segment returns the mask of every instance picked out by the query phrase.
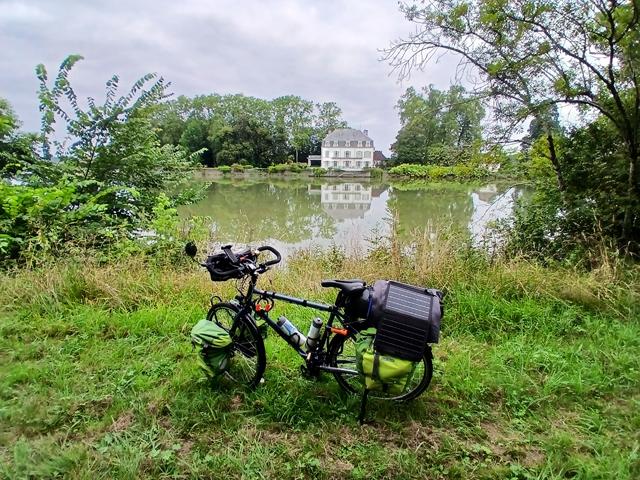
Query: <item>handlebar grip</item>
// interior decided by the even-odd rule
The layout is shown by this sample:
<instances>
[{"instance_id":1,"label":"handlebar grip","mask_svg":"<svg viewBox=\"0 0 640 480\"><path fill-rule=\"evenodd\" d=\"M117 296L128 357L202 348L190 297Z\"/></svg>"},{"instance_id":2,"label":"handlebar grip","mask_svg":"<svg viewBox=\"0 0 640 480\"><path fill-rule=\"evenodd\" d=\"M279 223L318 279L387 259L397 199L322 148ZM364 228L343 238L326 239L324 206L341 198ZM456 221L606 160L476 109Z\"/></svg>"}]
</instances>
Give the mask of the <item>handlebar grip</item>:
<instances>
[{"instance_id":1,"label":"handlebar grip","mask_svg":"<svg viewBox=\"0 0 640 480\"><path fill-rule=\"evenodd\" d=\"M279 264L282 259L282 257L280 253L274 248L270 246L262 246L258 248L257 249L258 252L266 251L270 252L276 256L277 257L273 260L267 261L261 265L265 267L277 264L278 262Z\"/></svg>"}]
</instances>

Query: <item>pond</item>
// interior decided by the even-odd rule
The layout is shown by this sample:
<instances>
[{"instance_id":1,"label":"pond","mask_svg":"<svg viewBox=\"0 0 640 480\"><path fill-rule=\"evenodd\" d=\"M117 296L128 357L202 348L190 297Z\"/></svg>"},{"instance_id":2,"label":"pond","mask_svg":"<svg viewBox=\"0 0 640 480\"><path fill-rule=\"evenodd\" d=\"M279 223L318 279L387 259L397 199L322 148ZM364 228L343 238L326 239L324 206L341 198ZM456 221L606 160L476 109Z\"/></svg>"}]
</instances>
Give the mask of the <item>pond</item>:
<instances>
[{"instance_id":1,"label":"pond","mask_svg":"<svg viewBox=\"0 0 640 480\"><path fill-rule=\"evenodd\" d=\"M481 185L457 183L434 183L418 182L380 183L364 181L360 179L337 180L321 179L224 179L215 180L208 189L206 197L199 203L184 207L179 211L183 217L196 216L210 216L216 242L222 243L259 245L270 244L286 253L298 248L313 247L324 248L335 245L350 251L366 249L372 239L387 234L390 228L391 218L395 218L399 235L405 236L417 229L435 229L448 224L467 229L476 241L482 238L495 220L509 218L513 211L514 201L523 191L508 184L492 183Z\"/></svg>"}]
</instances>

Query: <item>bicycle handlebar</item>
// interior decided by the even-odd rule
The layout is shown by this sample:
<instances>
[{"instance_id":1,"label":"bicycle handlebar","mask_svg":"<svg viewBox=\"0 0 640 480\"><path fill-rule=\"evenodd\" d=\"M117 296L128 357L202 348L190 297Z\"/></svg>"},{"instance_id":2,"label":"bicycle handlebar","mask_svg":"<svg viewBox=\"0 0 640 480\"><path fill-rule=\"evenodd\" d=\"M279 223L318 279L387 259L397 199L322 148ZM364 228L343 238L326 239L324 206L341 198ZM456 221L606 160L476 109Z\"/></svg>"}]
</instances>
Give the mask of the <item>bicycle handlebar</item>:
<instances>
[{"instance_id":1,"label":"bicycle handlebar","mask_svg":"<svg viewBox=\"0 0 640 480\"><path fill-rule=\"evenodd\" d=\"M260 247L255 250L256 254L267 251L273 254L277 258L256 265L255 261L251 259L246 259L247 256L239 256L231 250L232 245L224 245L221 249L233 267L229 269L223 270L215 267L214 264L208 261L199 265L208 269L212 275L219 277L229 277L241 272L246 274L253 273L261 274L266 272L270 266L280 263L282 259L281 253L274 248L266 245Z\"/></svg>"},{"instance_id":2,"label":"bicycle handlebar","mask_svg":"<svg viewBox=\"0 0 640 480\"><path fill-rule=\"evenodd\" d=\"M262 246L258 248L257 247L257 252L268 251L272 253L277 257L273 260L271 260L261 264L262 267L266 267L277 264L278 262L279 264L282 259L281 254L274 248L270 246Z\"/></svg>"}]
</instances>

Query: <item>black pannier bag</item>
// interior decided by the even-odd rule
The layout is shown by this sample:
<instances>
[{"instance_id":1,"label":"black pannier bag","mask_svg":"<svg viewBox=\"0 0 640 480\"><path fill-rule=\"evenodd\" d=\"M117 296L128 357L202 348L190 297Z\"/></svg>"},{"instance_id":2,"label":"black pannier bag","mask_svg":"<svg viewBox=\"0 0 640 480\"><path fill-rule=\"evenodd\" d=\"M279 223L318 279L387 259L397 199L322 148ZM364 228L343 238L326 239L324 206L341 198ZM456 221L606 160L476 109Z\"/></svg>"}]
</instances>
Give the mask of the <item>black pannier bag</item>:
<instances>
[{"instance_id":1,"label":"black pannier bag","mask_svg":"<svg viewBox=\"0 0 640 480\"><path fill-rule=\"evenodd\" d=\"M242 278L245 274L241 268L237 265L232 264L226 253L222 252L208 256L206 262L207 267L212 281L226 281L232 279L237 279ZM249 249L241 251L233 252L239 261L250 260L256 262L257 256Z\"/></svg>"},{"instance_id":2,"label":"black pannier bag","mask_svg":"<svg viewBox=\"0 0 640 480\"><path fill-rule=\"evenodd\" d=\"M440 321L442 314L442 292L434 289L427 289L392 281L378 280L373 286L370 293L370 301L368 319L377 325L377 332L374 344L375 349L381 353L406 360L417 361L423 357L427 344L439 342Z\"/></svg>"}]
</instances>

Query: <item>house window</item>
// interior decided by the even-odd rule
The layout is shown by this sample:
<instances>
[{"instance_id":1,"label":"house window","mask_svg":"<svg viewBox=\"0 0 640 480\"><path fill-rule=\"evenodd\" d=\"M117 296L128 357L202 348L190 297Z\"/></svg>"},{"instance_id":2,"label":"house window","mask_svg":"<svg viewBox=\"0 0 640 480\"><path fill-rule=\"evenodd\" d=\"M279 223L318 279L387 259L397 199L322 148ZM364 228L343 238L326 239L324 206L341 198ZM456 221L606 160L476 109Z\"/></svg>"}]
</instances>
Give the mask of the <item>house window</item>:
<instances>
[{"instance_id":1,"label":"house window","mask_svg":"<svg viewBox=\"0 0 640 480\"><path fill-rule=\"evenodd\" d=\"M356 163L356 167L360 168L362 163L361 161L357 161Z\"/></svg>"},{"instance_id":2,"label":"house window","mask_svg":"<svg viewBox=\"0 0 640 480\"><path fill-rule=\"evenodd\" d=\"M359 158L363 158L363 152L359 150L359 151L356 152L356 157Z\"/></svg>"},{"instance_id":3,"label":"house window","mask_svg":"<svg viewBox=\"0 0 640 480\"><path fill-rule=\"evenodd\" d=\"M334 168L338 166L338 162L337 161L333 161L333 166Z\"/></svg>"},{"instance_id":4,"label":"house window","mask_svg":"<svg viewBox=\"0 0 640 480\"><path fill-rule=\"evenodd\" d=\"M345 151L345 158L349 158L350 157L350 153L352 152L349 151Z\"/></svg>"},{"instance_id":5,"label":"house window","mask_svg":"<svg viewBox=\"0 0 640 480\"><path fill-rule=\"evenodd\" d=\"M346 167L350 167L351 163L351 162L347 160L344 162L344 166Z\"/></svg>"},{"instance_id":6,"label":"house window","mask_svg":"<svg viewBox=\"0 0 640 480\"><path fill-rule=\"evenodd\" d=\"M371 152L369 151L365 151L364 154L364 158L371 158Z\"/></svg>"},{"instance_id":7,"label":"house window","mask_svg":"<svg viewBox=\"0 0 640 480\"><path fill-rule=\"evenodd\" d=\"M334 151L334 155L333 156L334 158L338 158L339 153L338 151Z\"/></svg>"}]
</instances>

